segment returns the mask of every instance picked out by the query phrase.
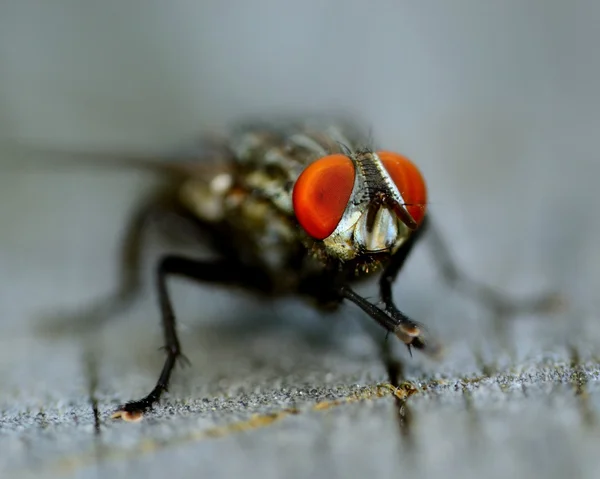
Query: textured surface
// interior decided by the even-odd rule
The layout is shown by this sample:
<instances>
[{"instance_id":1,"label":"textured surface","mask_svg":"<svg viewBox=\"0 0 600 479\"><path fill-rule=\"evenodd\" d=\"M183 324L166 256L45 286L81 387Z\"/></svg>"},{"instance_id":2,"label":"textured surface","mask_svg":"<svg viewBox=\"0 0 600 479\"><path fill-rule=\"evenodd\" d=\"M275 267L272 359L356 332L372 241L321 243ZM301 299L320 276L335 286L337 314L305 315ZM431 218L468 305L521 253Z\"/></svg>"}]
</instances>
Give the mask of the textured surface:
<instances>
[{"instance_id":1,"label":"textured surface","mask_svg":"<svg viewBox=\"0 0 600 479\"><path fill-rule=\"evenodd\" d=\"M461 266L473 276L519 297L549 289L561 291L569 300L567 310L551 316L498 318L477 303L442 286L425 244L418 247L395 287L399 304L446 343L446 357L437 364L393 344L401 388L394 392L379 353L383 335L349 304L338 314L323 318L296 301L262 304L236 293L174 280L172 288L190 368L177 369L169 395L151 418L135 424L114 422L108 417L117 403L148 392L163 361L154 291L148 286L138 302L112 322L89 329L86 316L66 322L68 315L110 292L116 284L117 248L127 216L154 180L149 176L129 171L35 168L19 172L6 166L13 158L0 153L0 477L95 477L113 474L123 477L398 477L598 477L600 438L600 299L600 279L597 133L600 127L597 3L584 1L428 2L381 2L373 9L364 2L302 2L289 10L267 1L224 8L222 2L174 2L141 6L134 1L104 2L90 8L65 0L48 7L46 2L4 2L0 8L0 120L2 137L66 148L166 148L247 113L341 108L360 112L384 147L404 151L422 167L431 190L431 209ZM147 280L161 243L153 240L147 263Z\"/></svg>"}]
</instances>

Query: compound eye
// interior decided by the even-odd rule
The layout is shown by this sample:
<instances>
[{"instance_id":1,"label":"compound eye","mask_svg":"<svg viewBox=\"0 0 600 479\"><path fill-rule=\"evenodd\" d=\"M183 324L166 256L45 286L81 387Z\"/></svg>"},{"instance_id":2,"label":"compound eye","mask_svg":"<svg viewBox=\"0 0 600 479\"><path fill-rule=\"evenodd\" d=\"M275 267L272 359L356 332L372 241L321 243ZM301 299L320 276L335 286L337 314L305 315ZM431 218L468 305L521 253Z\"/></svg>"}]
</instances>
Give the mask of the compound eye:
<instances>
[{"instance_id":1,"label":"compound eye","mask_svg":"<svg viewBox=\"0 0 600 479\"><path fill-rule=\"evenodd\" d=\"M417 224L423 220L426 211L427 193L426 185L423 177L417 167L406 157L397 153L382 151L377 154L396 185L401 195L404 200L406 209Z\"/></svg>"},{"instance_id":2,"label":"compound eye","mask_svg":"<svg viewBox=\"0 0 600 479\"><path fill-rule=\"evenodd\" d=\"M301 174L295 184L292 197L294 212L299 223L308 235L318 240L323 240L333 233L341 219L349 201L354 184L355 172L353 163L346 155L336 154L323 157L310 164Z\"/></svg>"}]
</instances>

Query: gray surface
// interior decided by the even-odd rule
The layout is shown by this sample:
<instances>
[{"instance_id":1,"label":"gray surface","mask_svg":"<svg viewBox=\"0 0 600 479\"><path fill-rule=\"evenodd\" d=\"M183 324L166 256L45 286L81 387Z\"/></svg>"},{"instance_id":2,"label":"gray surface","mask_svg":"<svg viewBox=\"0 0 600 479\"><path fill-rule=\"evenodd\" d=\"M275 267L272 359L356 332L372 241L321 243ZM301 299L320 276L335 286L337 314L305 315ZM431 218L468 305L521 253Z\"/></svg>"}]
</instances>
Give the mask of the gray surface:
<instances>
[{"instance_id":1,"label":"gray surface","mask_svg":"<svg viewBox=\"0 0 600 479\"><path fill-rule=\"evenodd\" d=\"M246 10L239 1L226 8L219 2L148 5L129 0L84 7L75 2L2 2L0 9L0 123L3 137L67 148L164 148L245 114L274 110L348 109L360 112L384 146L406 152L421 165L431 189L431 207L461 264L470 274L517 296L557 289L569 298L569 308L560 314L498 321L484 308L442 287L424 246L416 250L396 288L400 304L446 342L447 356L438 364L396 348L404 378L419 390L406 400L402 422L397 413L399 403L383 385L389 381L375 342L363 331L364 316L348 305L339 315L324 319L298 303L259 304L224 291L177 282L173 288L186 350L194 367L177 371L169 395L152 418L137 424L113 423L108 416L117 403L148 391L162 362L160 331L152 289L119 320L86 334L57 328L53 321L111 291L117 269L116 250L126 216L152 179L132 172L0 171L0 477L20 477L29 472L55 477L119 475L123 477L352 477L404 475L423 477L597 477L599 447L600 269L597 183L600 173L597 144L599 67L596 53L598 4L583 1L429 2L381 2L369 12L365 2L303 2L292 9L263 1ZM99 434L94 424L93 403L100 412Z\"/></svg>"}]
</instances>

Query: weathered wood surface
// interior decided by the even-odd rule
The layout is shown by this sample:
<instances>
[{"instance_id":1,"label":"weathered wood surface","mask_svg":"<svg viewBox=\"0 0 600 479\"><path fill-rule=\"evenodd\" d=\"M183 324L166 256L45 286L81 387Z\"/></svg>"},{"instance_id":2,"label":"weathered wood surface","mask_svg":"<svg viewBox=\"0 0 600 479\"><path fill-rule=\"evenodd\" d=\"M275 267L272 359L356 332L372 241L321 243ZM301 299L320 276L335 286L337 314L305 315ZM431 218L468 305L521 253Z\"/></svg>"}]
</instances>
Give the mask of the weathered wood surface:
<instances>
[{"instance_id":1,"label":"weathered wood surface","mask_svg":"<svg viewBox=\"0 0 600 479\"><path fill-rule=\"evenodd\" d=\"M281 9L278 2L192 2L119 2L2 2L0 9L0 136L66 147L168 148L200 130L235 120L240 115L271 110L302 111L341 107L360 112L384 146L404 151L421 165L431 189L431 207L458 261L469 274L518 296L550 289L564 293L570 303L559 315L499 320L479 305L442 287L425 245L419 247L396 285L399 304L447 344L447 356L438 364L395 347L403 386L397 398L388 387L390 378L379 356L382 333L365 334L366 317L351 306L326 319L295 302L264 305L222 290L175 281L172 287L191 368L177 370L169 395L151 418L136 424L114 422L108 417L117 403L145 393L154 382L163 357L154 292L147 287L140 301L116 320L90 332L81 327L88 317L61 329L52 321L109 293L116 284L117 248L125 219L152 180L136 173L39 169L10 173L1 162L12 160L0 151L0 477L260 477L330 477L600 478L600 320L600 254L598 130L598 2L573 1L437 2L303 2Z\"/></svg>"},{"instance_id":2,"label":"weathered wood surface","mask_svg":"<svg viewBox=\"0 0 600 479\"><path fill-rule=\"evenodd\" d=\"M55 322L70 308L80 307L112 290L116 268L115 253L123 220L147 181L128 173L31 172L2 174L2 329L0 349L0 468L2 477L20 476L25 471L41 471L50 478L116 473L129 477L176 475L180 476L229 477L242 474L259 477L358 477L406 473L428 476L451 473L463 477L489 476L596 477L600 440L598 427L600 326L596 317L571 303L565 312L553 316L494 319L486 309L440 286L425 246L420 248L397 284L399 300L407 311L425 321L447 344L446 358L438 363L408 355L401 345L395 351L404 387L395 395L379 354L383 333L372 329L375 340L364 330L365 317L349 305L338 315L322 318L300 303L261 304L227 291L173 282L173 289L182 320L183 342L193 367L177 370L170 393L156 413L138 425L111 421L110 414L118 402L141 395L152 385L162 361L160 331L153 290L147 288L142 299L118 320L88 332L73 322L71 331ZM533 291L561 283L550 280L518 288L505 284L512 292ZM502 283L499 274L470 267L489 282ZM532 273L513 260L515 279Z\"/></svg>"}]
</instances>

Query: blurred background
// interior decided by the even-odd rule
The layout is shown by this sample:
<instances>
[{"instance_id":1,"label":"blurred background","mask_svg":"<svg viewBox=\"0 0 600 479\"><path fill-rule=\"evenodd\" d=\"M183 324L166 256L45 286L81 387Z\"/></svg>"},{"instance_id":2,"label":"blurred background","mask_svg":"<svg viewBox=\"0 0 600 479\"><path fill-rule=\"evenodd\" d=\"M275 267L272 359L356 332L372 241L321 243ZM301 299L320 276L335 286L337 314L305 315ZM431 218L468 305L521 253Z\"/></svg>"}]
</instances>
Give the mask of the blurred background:
<instances>
[{"instance_id":1,"label":"blurred background","mask_svg":"<svg viewBox=\"0 0 600 479\"><path fill-rule=\"evenodd\" d=\"M4 1L0 7L0 137L28 145L69 150L154 153L178 149L207 130L221 130L242 117L282 113L303 115L334 111L346 112L369 124L379 145L406 153L419 164L430 186L431 208L463 266L477 276L517 291L559 287L577 300L574 304L596 309L600 257L597 253L599 226L595 188L600 168L597 145L600 61L595 49L600 8L594 1L545 0L489 2L458 0L453 2L353 1L183 1L161 2L125 0L90 3L29 1ZM80 301L110 287L116 265L111 254L128 210L148 180L126 172L39 174L30 171L26 176L0 174L1 267L6 283L1 289L0 318L20 316L18 324L46 302ZM420 291L418 258L410 263L417 276L411 281Z\"/></svg>"},{"instance_id":2,"label":"blurred background","mask_svg":"<svg viewBox=\"0 0 600 479\"><path fill-rule=\"evenodd\" d=\"M430 188L431 210L461 266L472 275L511 293L524 295L550 289L562 291L569 299L569 313L551 330L587 338L593 351L600 350L597 320L600 280L599 159L600 3L591 0L417 1L305 0L301 2L224 0L168 1L105 0L101 2L8 0L0 1L0 155L3 141L64 150L156 153L180 148L203 132L221 130L240 118L281 113L305 115L342 111L369 124L379 145L406 153L420 165ZM7 344L27 335L45 314L82 305L113 290L118 264L116 253L125 220L155 178L133 171L35 168L22 172L1 166L14 160L7 152L0 157L0 335ZM459 339L465 328L452 321L459 316L473 329L480 328L478 312L441 287L426 251L419 248L396 290L412 316L428 321L438 333ZM181 285L175 293L181 313L196 317L205 297L198 287ZM150 295L133 314L160 332L154 302ZM6 348L0 372L13 377L14 352ZM210 291L225 311L231 295Z\"/></svg>"}]
</instances>

